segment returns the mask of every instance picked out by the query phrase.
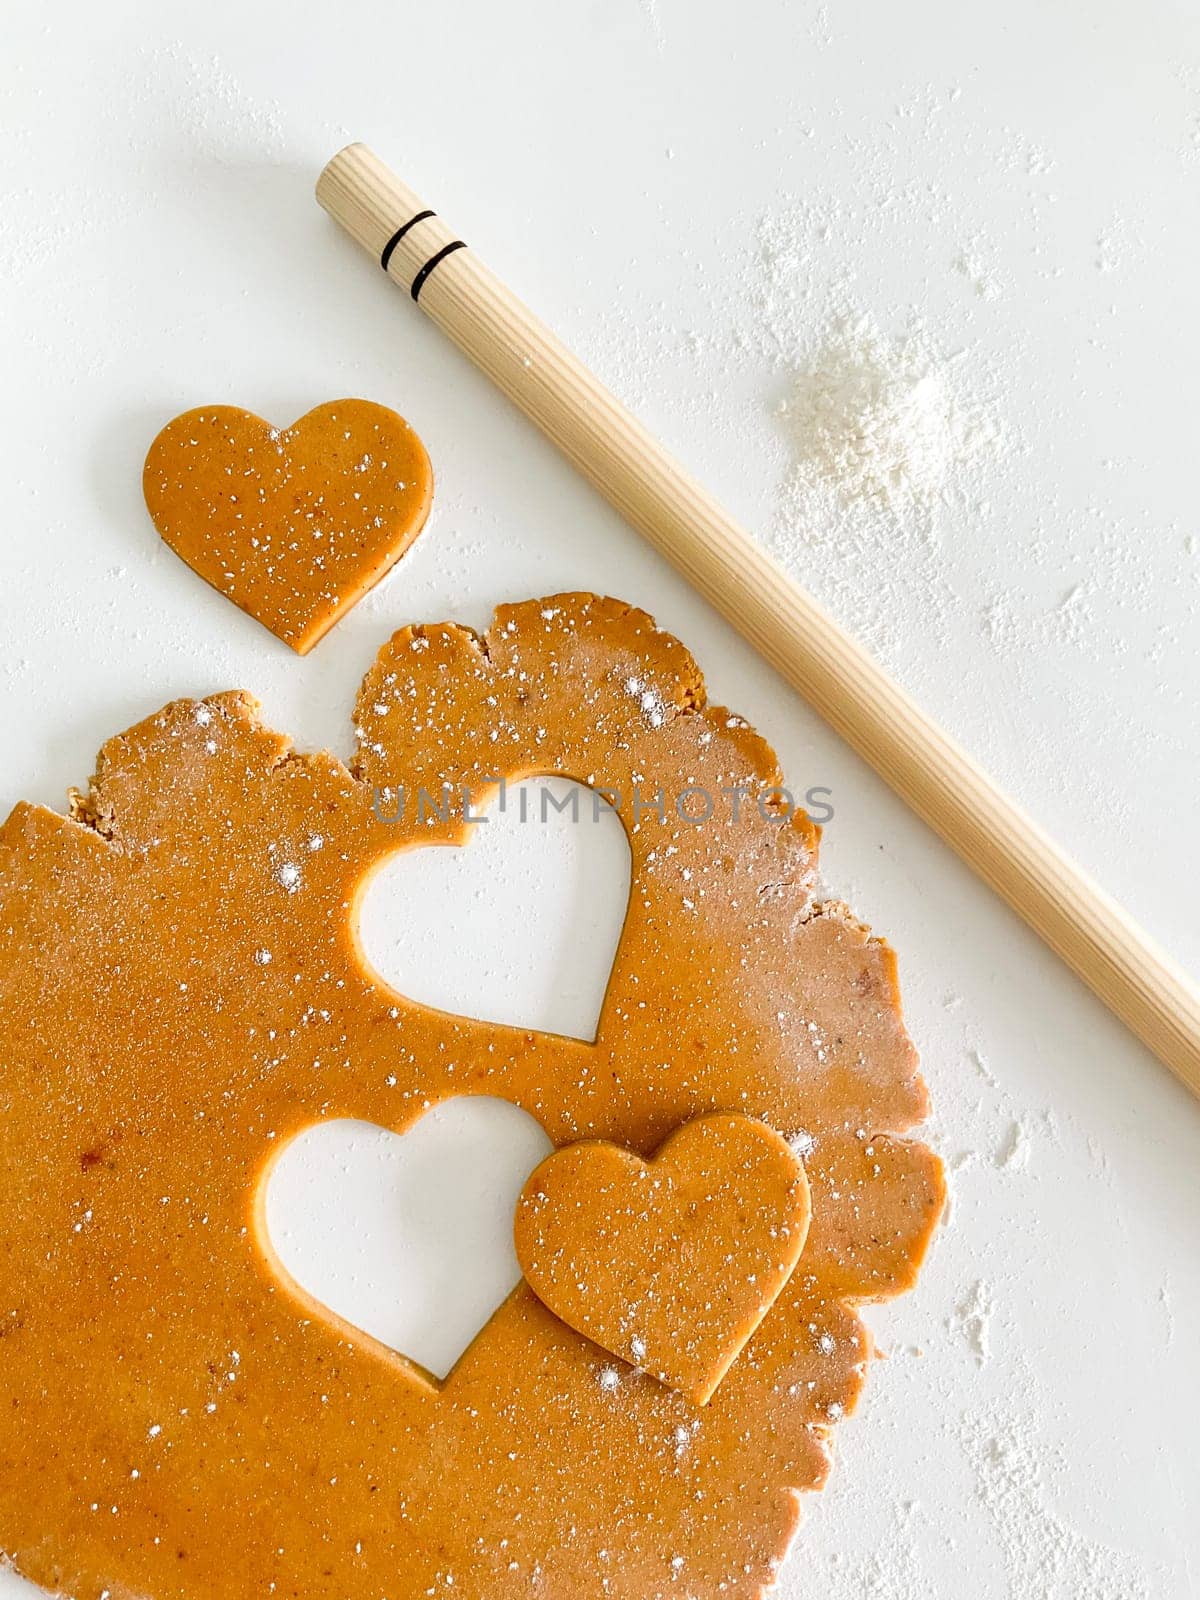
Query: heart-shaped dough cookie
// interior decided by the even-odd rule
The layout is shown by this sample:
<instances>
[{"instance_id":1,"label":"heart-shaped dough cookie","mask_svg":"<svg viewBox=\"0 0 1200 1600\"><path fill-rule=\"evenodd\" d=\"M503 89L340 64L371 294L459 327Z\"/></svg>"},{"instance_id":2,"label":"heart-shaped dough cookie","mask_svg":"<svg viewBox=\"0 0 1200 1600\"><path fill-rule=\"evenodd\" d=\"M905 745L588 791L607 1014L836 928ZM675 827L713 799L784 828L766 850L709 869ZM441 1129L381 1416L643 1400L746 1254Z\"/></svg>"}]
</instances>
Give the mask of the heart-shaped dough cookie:
<instances>
[{"instance_id":1,"label":"heart-shaped dough cookie","mask_svg":"<svg viewBox=\"0 0 1200 1600\"><path fill-rule=\"evenodd\" d=\"M515 1233L518 1258L530 1287L556 1316L596 1344L704 1406L785 1285L804 1247L810 1220L809 1191L803 1167L785 1139L762 1122L732 1114L700 1118L675 1131L649 1163L617 1145L586 1141L555 1151L531 1175L518 1204Z\"/></svg>"},{"instance_id":2,"label":"heart-shaped dough cookie","mask_svg":"<svg viewBox=\"0 0 1200 1600\"><path fill-rule=\"evenodd\" d=\"M161 538L204 579L300 654L305 654L403 555L426 523L432 500L432 468L422 442L401 416L385 407L349 398L321 405L284 430L247 411L233 406L203 407L177 416L156 437L146 459L143 481L146 503Z\"/></svg>"}]
</instances>

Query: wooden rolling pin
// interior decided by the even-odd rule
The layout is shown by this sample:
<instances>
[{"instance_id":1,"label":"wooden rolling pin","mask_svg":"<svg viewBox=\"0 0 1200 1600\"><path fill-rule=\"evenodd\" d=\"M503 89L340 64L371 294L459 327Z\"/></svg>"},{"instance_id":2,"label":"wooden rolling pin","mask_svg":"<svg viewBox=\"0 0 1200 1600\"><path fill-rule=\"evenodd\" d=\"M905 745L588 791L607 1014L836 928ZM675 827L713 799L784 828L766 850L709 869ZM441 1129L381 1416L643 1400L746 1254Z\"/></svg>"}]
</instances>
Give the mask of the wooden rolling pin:
<instances>
[{"instance_id":1,"label":"wooden rolling pin","mask_svg":"<svg viewBox=\"0 0 1200 1600\"><path fill-rule=\"evenodd\" d=\"M473 362L533 421L637 530L644 535L948 844L1018 913L1100 998L1193 1092L1200 1096L1200 988L937 726L485 266L435 213L364 146L355 143L335 156L318 179L317 199Z\"/></svg>"}]
</instances>

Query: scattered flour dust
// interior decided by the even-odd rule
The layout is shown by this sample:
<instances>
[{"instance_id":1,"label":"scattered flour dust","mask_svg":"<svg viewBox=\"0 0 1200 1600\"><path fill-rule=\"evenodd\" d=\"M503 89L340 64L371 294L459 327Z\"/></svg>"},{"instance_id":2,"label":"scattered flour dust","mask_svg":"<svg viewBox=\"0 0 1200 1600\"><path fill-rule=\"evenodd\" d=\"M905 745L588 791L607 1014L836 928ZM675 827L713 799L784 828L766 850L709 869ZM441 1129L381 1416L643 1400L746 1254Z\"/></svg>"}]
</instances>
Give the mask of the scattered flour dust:
<instances>
[{"instance_id":1,"label":"scattered flour dust","mask_svg":"<svg viewBox=\"0 0 1200 1600\"><path fill-rule=\"evenodd\" d=\"M812 355L795 371L790 392L779 404L793 460L784 491L782 510L788 524L818 538L849 515L888 537L907 529L927 533L960 468L1000 446L999 430L983 409L970 402L957 378L955 361L940 359L927 334L919 327L898 341L887 338L868 314L847 312L838 315Z\"/></svg>"},{"instance_id":2,"label":"scattered flour dust","mask_svg":"<svg viewBox=\"0 0 1200 1600\"><path fill-rule=\"evenodd\" d=\"M986 1590L1011 1600L1154 1600L1161 1592L1162 1571L1127 1552L1086 1537L1059 1512L1051 1460L1028 1422L1010 1406L996 1406L965 1417L955 1435L974 1486L968 1539L974 1556L982 1559L988 1551L1002 1576L1002 1587ZM834 1553L822 1567L821 1582L812 1589L826 1600L932 1600L975 1592L942 1583L948 1565L959 1572L964 1551L961 1537L951 1537L931 1519L930 1508L917 1501L897 1500L886 1536L875 1553L849 1556Z\"/></svg>"},{"instance_id":3,"label":"scattered flour dust","mask_svg":"<svg viewBox=\"0 0 1200 1600\"><path fill-rule=\"evenodd\" d=\"M995 1165L1002 1170L1021 1171L1028 1167L1031 1151L1031 1144L1028 1132L1023 1122L1018 1120L1012 1122L1003 1144L995 1158Z\"/></svg>"},{"instance_id":4,"label":"scattered flour dust","mask_svg":"<svg viewBox=\"0 0 1200 1600\"><path fill-rule=\"evenodd\" d=\"M1050 1486L1046 1484L1043 1452L1025 1425L1000 1411L968 1420L963 1430L963 1443L976 1475L978 1497L989 1518L1002 1553L1011 1600L1150 1600L1153 1591L1138 1563L1127 1554L1088 1539L1070 1526L1052 1506Z\"/></svg>"},{"instance_id":5,"label":"scattered flour dust","mask_svg":"<svg viewBox=\"0 0 1200 1600\"><path fill-rule=\"evenodd\" d=\"M959 1304L950 1320L950 1326L962 1333L974 1355L977 1364L983 1366L988 1362L991 1352L990 1334L993 1305L990 1287L984 1280L977 1280L970 1291Z\"/></svg>"}]
</instances>

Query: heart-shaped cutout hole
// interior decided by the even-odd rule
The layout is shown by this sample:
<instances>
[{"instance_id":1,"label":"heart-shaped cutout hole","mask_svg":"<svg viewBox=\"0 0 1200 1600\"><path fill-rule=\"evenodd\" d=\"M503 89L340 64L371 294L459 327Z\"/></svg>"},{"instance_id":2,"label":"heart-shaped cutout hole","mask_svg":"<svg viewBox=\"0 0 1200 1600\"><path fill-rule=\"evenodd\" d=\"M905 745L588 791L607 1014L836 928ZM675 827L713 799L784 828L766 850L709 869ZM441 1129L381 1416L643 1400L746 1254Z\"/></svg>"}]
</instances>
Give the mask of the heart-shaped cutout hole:
<instances>
[{"instance_id":1,"label":"heart-shaped cutout hole","mask_svg":"<svg viewBox=\"0 0 1200 1600\"><path fill-rule=\"evenodd\" d=\"M629 901L632 855L619 815L594 791L569 779L534 778L508 786L481 815L467 847L411 847L388 857L365 885L359 900L358 938L366 961L392 988L412 1001L462 1016L593 1041Z\"/></svg>"},{"instance_id":2,"label":"heart-shaped cutout hole","mask_svg":"<svg viewBox=\"0 0 1200 1600\"><path fill-rule=\"evenodd\" d=\"M554 1147L537 1121L518 1107L491 1097L458 1097L434 1107L401 1136L372 1123L341 1119L314 1125L279 1151L266 1177L265 1214L267 1233L278 1265L308 1297L441 1380L521 1278L512 1236L516 1201L529 1174Z\"/></svg>"}]
</instances>

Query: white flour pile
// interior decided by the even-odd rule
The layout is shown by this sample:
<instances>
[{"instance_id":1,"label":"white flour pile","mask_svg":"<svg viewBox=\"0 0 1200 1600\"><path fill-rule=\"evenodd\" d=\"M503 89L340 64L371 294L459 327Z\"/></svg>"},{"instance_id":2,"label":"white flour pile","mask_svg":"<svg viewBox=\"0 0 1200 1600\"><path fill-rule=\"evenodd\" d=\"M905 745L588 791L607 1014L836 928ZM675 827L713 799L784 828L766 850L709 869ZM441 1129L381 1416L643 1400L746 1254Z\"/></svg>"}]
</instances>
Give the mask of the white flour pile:
<instances>
[{"instance_id":1,"label":"white flour pile","mask_svg":"<svg viewBox=\"0 0 1200 1600\"><path fill-rule=\"evenodd\" d=\"M1023 444L1015 435L1006 357L999 358L979 319L982 291L963 295L952 257L941 263L941 287L924 313L891 295L876 269L900 246L879 220L918 206L916 195L789 203L759 220L756 259L746 298L754 319L739 335L744 349L770 364L778 378L771 406L784 460L767 537L777 557L886 663L907 655L900 618L921 614L929 631L943 635L965 616L957 585L956 543L941 547L940 534L968 533L974 544L989 537L993 492ZM971 248L983 263L986 253L983 238L971 234Z\"/></svg>"},{"instance_id":2,"label":"white flour pile","mask_svg":"<svg viewBox=\"0 0 1200 1600\"><path fill-rule=\"evenodd\" d=\"M867 314L840 315L815 352L794 375L790 394L779 404L793 458L782 509L787 521L820 538L840 510L864 519L881 519L892 529L905 527L927 533L958 469L999 442L996 428L965 399L955 381L954 362L939 359L920 330L896 342L886 338Z\"/></svg>"},{"instance_id":3,"label":"white flour pile","mask_svg":"<svg viewBox=\"0 0 1200 1600\"><path fill-rule=\"evenodd\" d=\"M785 392L774 408L786 455L767 538L776 555L887 663L906 652L897 628L904 615L922 615L929 629L944 637L964 612L956 581L956 542L942 545L941 533L967 532L975 543L989 538L990 496L996 472L1015 448L999 425L995 374L971 351L947 354L925 324L909 318L906 332L892 338L851 297L849 286L840 285L822 318L808 305L809 327L797 326L798 305L779 301L766 309ZM771 264L776 271L790 259L786 248Z\"/></svg>"}]
</instances>

